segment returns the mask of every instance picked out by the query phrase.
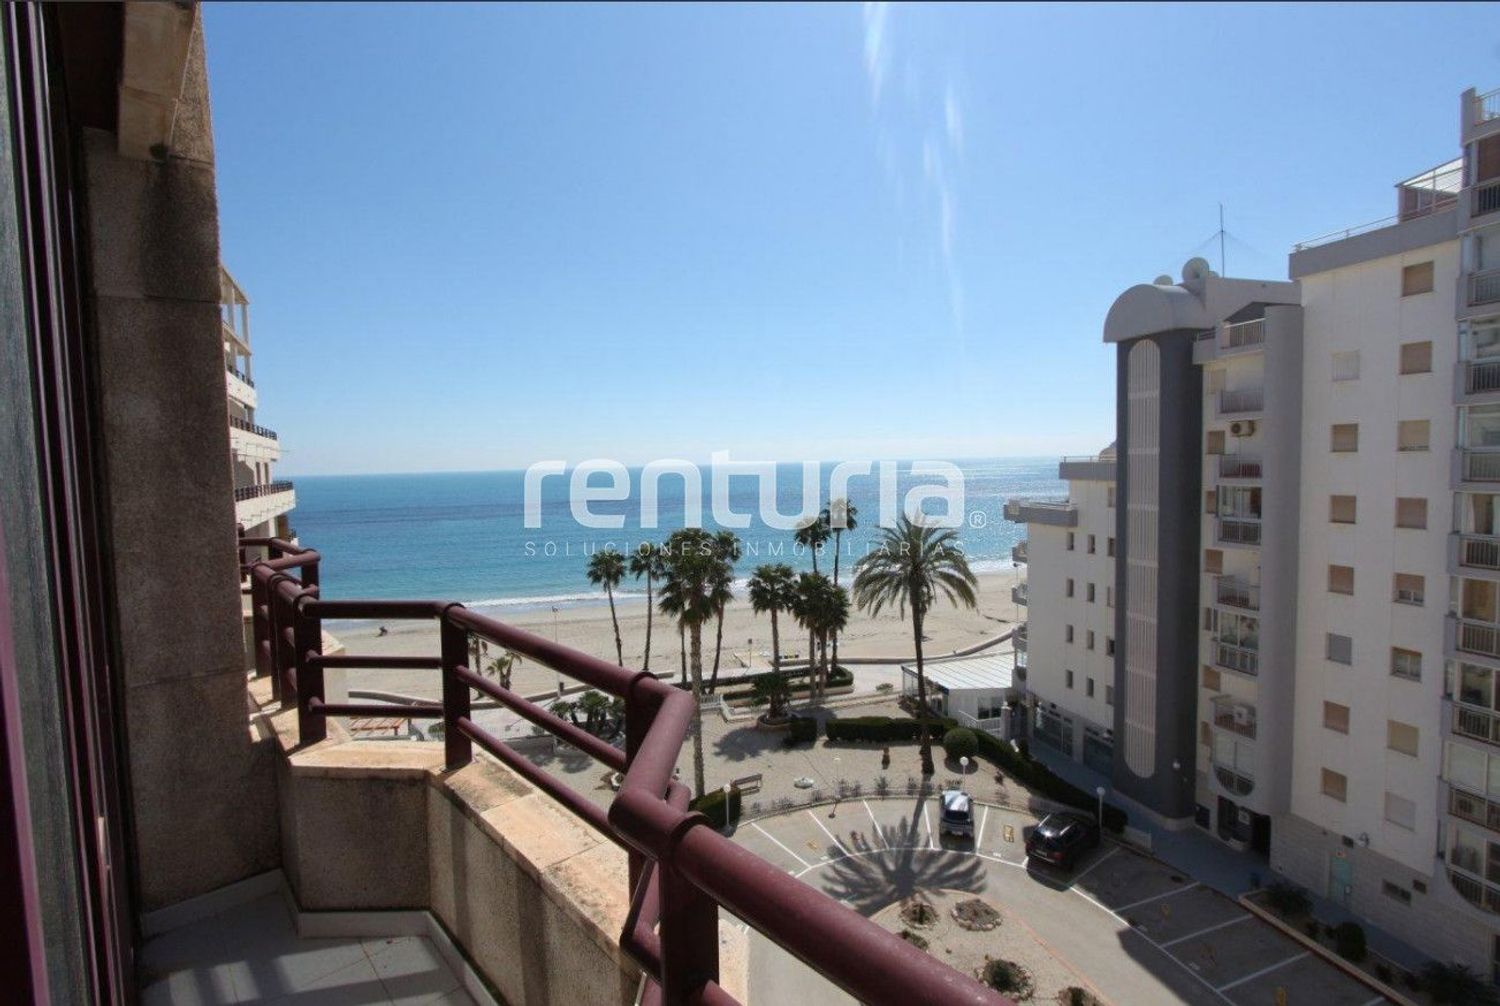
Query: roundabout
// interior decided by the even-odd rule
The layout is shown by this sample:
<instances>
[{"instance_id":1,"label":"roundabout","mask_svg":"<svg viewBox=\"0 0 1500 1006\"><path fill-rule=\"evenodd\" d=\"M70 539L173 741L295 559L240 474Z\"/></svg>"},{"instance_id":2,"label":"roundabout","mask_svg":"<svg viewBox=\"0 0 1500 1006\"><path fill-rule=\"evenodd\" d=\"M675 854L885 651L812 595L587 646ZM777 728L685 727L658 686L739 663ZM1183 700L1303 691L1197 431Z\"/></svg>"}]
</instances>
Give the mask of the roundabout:
<instances>
[{"instance_id":1,"label":"roundabout","mask_svg":"<svg viewBox=\"0 0 1500 1006\"><path fill-rule=\"evenodd\" d=\"M1024 850L1026 832L1037 823L1037 816L1014 808L976 803L974 839L939 835L935 796L848 799L739 822L732 838L758 855L897 933L905 929L925 943L927 951L971 975L989 959L1019 963L1034 989L1028 1002L1054 1003L1066 989L1080 988L1104 1004L1153 1004L1374 1006L1387 1000L1244 910L1239 904L1135 850L1108 840L1068 874L1029 863ZM747 973L753 1002L831 1004L853 1001L783 952L751 932ZM951 916L954 907L976 899L999 913L999 924L990 930L966 928ZM928 903L936 913L929 926L912 925L911 904Z\"/></svg>"}]
</instances>

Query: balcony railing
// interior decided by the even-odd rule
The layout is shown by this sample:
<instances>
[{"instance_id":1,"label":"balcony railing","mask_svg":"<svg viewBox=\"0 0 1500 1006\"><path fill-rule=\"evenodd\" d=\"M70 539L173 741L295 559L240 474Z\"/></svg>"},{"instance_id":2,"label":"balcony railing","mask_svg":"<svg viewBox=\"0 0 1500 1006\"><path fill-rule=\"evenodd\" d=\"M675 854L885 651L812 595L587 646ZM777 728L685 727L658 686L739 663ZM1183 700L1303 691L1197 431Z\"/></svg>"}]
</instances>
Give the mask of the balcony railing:
<instances>
[{"instance_id":1,"label":"balcony railing","mask_svg":"<svg viewBox=\"0 0 1500 1006\"><path fill-rule=\"evenodd\" d=\"M1253 412L1260 412L1263 408L1264 396L1262 388L1249 388L1243 389L1221 391L1219 399L1219 413L1224 415Z\"/></svg>"},{"instance_id":2,"label":"balcony railing","mask_svg":"<svg viewBox=\"0 0 1500 1006\"><path fill-rule=\"evenodd\" d=\"M1460 566L1490 570L1500 570L1500 537L1485 535L1460 534L1459 539L1458 561Z\"/></svg>"},{"instance_id":3,"label":"balcony railing","mask_svg":"<svg viewBox=\"0 0 1500 1006\"><path fill-rule=\"evenodd\" d=\"M1220 575L1215 580L1215 595L1216 603L1248 610L1259 610L1259 599L1260 587L1235 577Z\"/></svg>"},{"instance_id":4,"label":"balcony railing","mask_svg":"<svg viewBox=\"0 0 1500 1006\"><path fill-rule=\"evenodd\" d=\"M1249 675L1256 675L1258 671L1258 652L1254 649L1232 643L1215 640L1215 663L1221 667Z\"/></svg>"},{"instance_id":5,"label":"balcony railing","mask_svg":"<svg viewBox=\"0 0 1500 1006\"><path fill-rule=\"evenodd\" d=\"M1456 637L1456 648L1462 651L1500 659L1500 626L1459 620Z\"/></svg>"},{"instance_id":6,"label":"balcony railing","mask_svg":"<svg viewBox=\"0 0 1500 1006\"><path fill-rule=\"evenodd\" d=\"M1493 179L1475 186L1471 190L1471 217L1476 217L1500 210L1500 179Z\"/></svg>"},{"instance_id":7,"label":"balcony railing","mask_svg":"<svg viewBox=\"0 0 1500 1006\"><path fill-rule=\"evenodd\" d=\"M1500 833L1500 804L1483 796L1471 793L1449 783L1450 798L1448 810L1452 815Z\"/></svg>"},{"instance_id":8,"label":"balcony railing","mask_svg":"<svg viewBox=\"0 0 1500 1006\"><path fill-rule=\"evenodd\" d=\"M1003 519L1018 523L1038 523L1050 525L1071 527L1076 526L1078 518L1078 505L1066 497L1052 497L1038 498L1018 497L1007 500L1003 508Z\"/></svg>"},{"instance_id":9,"label":"balcony railing","mask_svg":"<svg viewBox=\"0 0 1500 1006\"><path fill-rule=\"evenodd\" d=\"M1220 479L1258 479L1262 477L1262 461L1258 458L1244 457L1236 455L1220 455L1218 463L1219 475Z\"/></svg>"},{"instance_id":10,"label":"balcony railing","mask_svg":"<svg viewBox=\"0 0 1500 1006\"><path fill-rule=\"evenodd\" d=\"M1027 542L1024 540L1013 545L1011 552L1012 560L1018 563L1027 563Z\"/></svg>"},{"instance_id":11,"label":"balcony railing","mask_svg":"<svg viewBox=\"0 0 1500 1006\"><path fill-rule=\"evenodd\" d=\"M1229 767L1215 764L1213 768L1217 779L1221 787L1231 795L1244 796L1252 792L1254 785L1254 779Z\"/></svg>"},{"instance_id":12,"label":"balcony railing","mask_svg":"<svg viewBox=\"0 0 1500 1006\"><path fill-rule=\"evenodd\" d=\"M1500 480L1500 451L1492 450L1463 450L1463 472L1465 481L1495 482Z\"/></svg>"},{"instance_id":13,"label":"balcony railing","mask_svg":"<svg viewBox=\"0 0 1500 1006\"><path fill-rule=\"evenodd\" d=\"M1456 892L1477 907L1490 912L1500 914L1500 888L1488 884L1482 880L1451 867L1448 872L1448 877Z\"/></svg>"},{"instance_id":14,"label":"balcony railing","mask_svg":"<svg viewBox=\"0 0 1500 1006\"><path fill-rule=\"evenodd\" d=\"M1453 706L1452 731L1457 734L1500 746L1500 715L1493 711L1454 702Z\"/></svg>"},{"instance_id":15,"label":"balcony railing","mask_svg":"<svg viewBox=\"0 0 1500 1006\"><path fill-rule=\"evenodd\" d=\"M1028 647L1028 623L1021 623L1013 630L1012 637L1013 648L1019 652L1025 652Z\"/></svg>"},{"instance_id":16,"label":"balcony railing","mask_svg":"<svg viewBox=\"0 0 1500 1006\"><path fill-rule=\"evenodd\" d=\"M1471 306L1485 305L1500 302L1500 269L1492 269L1469 274L1468 303Z\"/></svg>"},{"instance_id":17,"label":"balcony railing","mask_svg":"<svg viewBox=\"0 0 1500 1006\"><path fill-rule=\"evenodd\" d=\"M294 484L290 481L278 481L276 482L236 487L234 491L234 500L239 502L294 490Z\"/></svg>"},{"instance_id":18,"label":"balcony railing","mask_svg":"<svg viewBox=\"0 0 1500 1006\"><path fill-rule=\"evenodd\" d=\"M228 373L234 376L252 388L255 386L253 380L248 376L233 366L233 364L226 362L226 369Z\"/></svg>"},{"instance_id":19,"label":"balcony railing","mask_svg":"<svg viewBox=\"0 0 1500 1006\"><path fill-rule=\"evenodd\" d=\"M1011 592L1013 603L1023 606L1028 605L1028 592L1026 583L1021 583L1012 587Z\"/></svg>"},{"instance_id":20,"label":"balcony railing","mask_svg":"<svg viewBox=\"0 0 1500 1006\"><path fill-rule=\"evenodd\" d=\"M446 768L452 771L472 762L476 745L628 853L629 910L618 945L647 975L644 1004L734 1003L720 985L717 928L721 908L748 924L862 1002L1006 1003L1000 996L716 832L702 815L687 811L691 792L672 775L695 714L693 695L644 672L633 672L443 601L339 601L322 598L318 588L319 554L279 539L241 539L242 574L250 576L257 674L271 678L273 697L296 711L299 744L310 745L327 737L327 717L389 714L388 704L325 701L325 668L398 668L433 671L442 681L442 701L400 707L402 716L443 721ZM476 637L626 702L626 725L623 751L467 667L470 640ZM476 724L472 717L472 693L478 691L622 776L621 786L607 812ZM324 619L424 620L438 623L440 653L427 656L323 656L321 624ZM249 549L265 550L266 557L247 561Z\"/></svg>"},{"instance_id":21,"label":"balcony railing","mask_svg":"<svg viewBox=\"0 0 1500 1006\"><path fill-rule=\"evenodd\" d=\"M1251 739L1256 738L1256 714L1253 706L1227 700L1215 699L1213 703L1213 722L1216 727L1227 730Z\"/></svg>"},{"instance_id":22,"label":"balcony railing","mask_svg":"<svg viewBox=\"0 0 1500 1006\"><path fill-rule=\"evenodd\" d=\"M1484 360L1480 361L1465 361L1465 390L1467 394L1473 394L1500 391L1500 360Z\"/></svg>"},{"instance_id":23,"label":"balcony railing","mask_svg":"<svg viewBox=\"0 0 1500 1006\"><path fill-rule=\"evenodd\" d=\"M1476 95L1473 101L1473 125L1480 125L1500 117L1500 88L1484 94Z\"/></svg>"},{"instance_id":24,"label":"balcony railing","mask_svg":"<svg viewBox=\"0 0 1500 1006\"><path fill-rule=\"evenodd\" d=\"M1219 542L1230 544L1260 545L1261 540L1261 525L1258 520L1221 517L1218 521L1217 536Z\"/></svg>"},{"instance_id":25,"label":"balcony railing","mask_svg":"<svg viewBox=\"0 0 1500 1006\"><path fill-rule=\"evenodd\" d=\"M1265 319L1261 318L1242 322L1221 325L1219 335L1219 345L1221 349L1230 350L1246 348L1263 344L1265 339Z\"/></svg>"},{"instance_id":26,"label":"balcony railing","mask_svg":"<svg viewBox=\"0 0 1500 1006\"><path fill-rule=\"evenodd\" d=\"M229 425L234 428L273 440L278 440L278 435L274 431L234 416L229 416Z\"/></svg>"}]
</instances>

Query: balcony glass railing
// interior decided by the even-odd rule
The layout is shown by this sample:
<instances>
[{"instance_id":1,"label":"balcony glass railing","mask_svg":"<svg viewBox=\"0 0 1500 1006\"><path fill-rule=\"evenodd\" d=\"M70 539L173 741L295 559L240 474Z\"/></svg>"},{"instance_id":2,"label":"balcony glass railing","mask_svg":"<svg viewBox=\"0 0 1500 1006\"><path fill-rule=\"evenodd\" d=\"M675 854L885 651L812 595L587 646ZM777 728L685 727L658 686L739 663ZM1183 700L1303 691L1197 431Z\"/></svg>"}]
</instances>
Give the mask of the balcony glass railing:
<instances>
[{"instance_id":1,"label":"balcony glass railing","mask_svg":"<svg viewBox=\"0 0 1500 1006\"><path fill-rule=\"evenodd\" d=\"M1242 579L1230 576L1218 576L1215 582L1215 599L1218 604L1231 606L1248 610L1259 610L1259 586L1250 584Z\"/></svg>"},{"instance_id":2,"label":"balcony glass railing","mask_svg":"<svg viewBox=\"0 0 1500 1006\"><path fill-rule=\"evenodd\" d=\"M1470 273L1469 280L1468 302L1470 306L1475 306L1500 303L1500 269L1491 269L1480 272Z\"/></svg>"},{"instance_id":3,"label":"balcony glass railing","mask_svg":"<svg viewBox=\"0 0 1500 1006\"><path fill-rule=\"evenodd\" d=\"M1459 538L1458 559L1460 566L1491 570L1500 570L1500 536L1460 534Z\"/></svg>"},{"instance_id":4,"label":"balcony glass railing","mask_svg":"<svg viewBox=\"0 0 1500 1006\"><path fill-rule=\"evenodd\" d=\"M1261 525L1259 520L1239 518L1221 517L1218 522L1217 537L1221 543L1257 545L1261 543Z\"/></svg>"},{"instance_id":5,"label":"balcony glass railing","mask_svg":"<svg viewBox=\"0 0 1500 1006\"><path fill-rule=\"evenodd\" d=\"M1219 412L1224 415L1253 412L1257 412L1263 410L1264 396L1263 389L1259 388L1242 389L1221 391L1219 399Z\"/></svg>"},{"instance_id":6,"label":"balcony glass railing","mask_svg":"<svg viewBox=\"0 0 1500 1006\"><path fill-rule=\"evenodd\" d=\"M1256 675L1258 671L1258 654L1256 649L1239 644L1223 641L1215 640L1215 662L1218 666L1249 675Z\"/></svg>"},{"instance_id":7,"label":"balcony glass railing","mask_svg":"<svg viewBox=\"0 0 1500 1006\"><path fill-rule=\"evenodd\" d=\"M273 440L278 440L278 435L274 431L234 416L229 416L229 425L234 428Z\"/></svg>"},{"instance_id":8,"label":"balcony glass railing","mask_svg":"<svg viewBox=\"0 0 1500 1006\"><path fill-rule=\"evenodd\" d=\"M1455 702L1453 706L1452 731L1457 734L1500 746L1500 713L1485 709Z\"/></svg>"},{"instance_id":9,"label":"balcony glass railing","mask_svg":"<svg viewBox=\"0 0 1500 1006\"><path fill-rule=\"evenodd\" d=\"M1480 361L1465 361L1465 392L1472 394L1500 391L1500 360L1484 360Z\"/></svg>"}]
</instances>

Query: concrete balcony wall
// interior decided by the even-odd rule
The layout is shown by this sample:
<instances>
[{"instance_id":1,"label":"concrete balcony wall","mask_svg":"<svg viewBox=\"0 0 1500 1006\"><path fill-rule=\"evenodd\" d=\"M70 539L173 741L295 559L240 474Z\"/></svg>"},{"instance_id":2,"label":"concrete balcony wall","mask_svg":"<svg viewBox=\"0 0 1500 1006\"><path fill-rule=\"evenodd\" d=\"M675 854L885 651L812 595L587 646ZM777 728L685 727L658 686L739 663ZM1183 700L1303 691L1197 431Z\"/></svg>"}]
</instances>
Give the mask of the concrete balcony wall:
<instances>
[{"instance_id":1,"label":"concrete balcony wall","mask_svg":"<svg viewBox=\"0 0 1500 1006\"><path fill-rule=\"evenodd\" d=\"M249 530L275 518L294 509L296 505L296 497L295 490L290 489L286 491L235 502L235 519L237 524Z\"/></svg>"},{"instance_id":2,"label":"concrete balcony wall","mask_svg":"<svg viewBox=\"0 0 1500 1006\"><path fill-rule=\"evenodd\" d=\"M627 858L623 851L513 772L483 756L457 772L444 771L442 744L398 741L353 741L334 723L326 742L298 748L294 712L266 712L256 722L274 744L284 870L300 909L310 911L430 910L504 1002L520 1006L617 1006L634 1002L641 973L616 944L627 913ZM727 988L744 1001L744 935L721 923L722 973ZM255 698L269 703L269 682L252 683Z\"/></svg>"},{"instance_id":3,"label":"concrete balcony wall","mask_svg":"<svg viewBox=\"0 0 1500 1006\"><path fill-rule=\"evenodd\" d=\"M248 383L236 374L226 369L226 390L231 401L239 403L252 409L256 408L258 404L258 395L254 386Z\"/></svg>"}]
</instances>

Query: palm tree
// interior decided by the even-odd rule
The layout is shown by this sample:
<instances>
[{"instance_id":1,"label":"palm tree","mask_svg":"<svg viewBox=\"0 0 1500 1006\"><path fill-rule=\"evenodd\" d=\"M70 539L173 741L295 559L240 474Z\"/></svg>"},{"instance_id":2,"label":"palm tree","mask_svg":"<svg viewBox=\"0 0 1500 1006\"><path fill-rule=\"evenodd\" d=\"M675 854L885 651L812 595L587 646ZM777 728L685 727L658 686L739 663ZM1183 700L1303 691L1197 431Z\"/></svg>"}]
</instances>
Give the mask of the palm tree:
<instances>
[{"instance_id":1,"label":"palm tree","mask_svg":"<svg viewBox=\"0 0 1500 1006\"><path fill-rule=\"evenodd\" d=\"M794 533L795 543L811 550L812 558L813 572L818 573L818 552L830 536L830 531L819 515L808 518L799 524Z\"/></svg>"},{"instance_id":2,"label":"palm tree","mask_svg":"<svg viewBox=\"0 0 1500 1006\"><path fill-rule=\"evenodd\" d=\"M614 588L620 584L626 574L626 562L624 556L613 548L596 551L590 558L587 567L587 575L590 583L604 586L609 602L617 650L617 664L624 666L623 647L613 593Z\"/></svg>"},{"instance_id":3,"label":"palm tree","mask_svg":"<svg viewBox=\"0 0 1500 1006\"><path fill-rule=\"evenodd\" d=\"M915 519L904 514L893 528L884 528L877 549L861 558L855 565L854 596L860 607L877 615L887 604L896 606L904 618L907 607L911 607L918 685L922 769L925 776L934 772L927 722L930 712L927 702L922 646L924 618L940 594L951 603L972 609L977 607L976 580L959 545L957 531L928 525L919 514Z\"/></svg>"},{"instance_id":4,"label":"palm tree","mask_svg":"<svg viewBox=\"0 0 1500 1006\"><path fill-rule=\"evenodd\" d=\"M824 508L820 516L824 525L831 533L834 542L833 579L835 586L839 585L840 556L841 552L841 536L844 531L854 531L857 527L857 508L844 497L840 497L831 501L828 507ZM838 632L834 632L831 643L833 668L838 666Z\"/></svg>"},{"instance_id":5,"label":"palm tree","mask_svg":"<svg viewBox=\"0 0 1500 1006\"><path fill-rule=\"evenodd\" d=\"M808 627L816 638L819 656L816 672L811 661L809 667L809 692L816 700L825 697L829 668L828 659L830 638L847 625L850 605L848 592L833 583L825 574L807 574L805 580L799 583L803 590L802 613Z\"/></svg>"},{"instance_id":6,"label":"palm tree","mask_svg":"<svg viewBox=\"0 0 1500 1006\"><path fill-rule=\"evenodd\" d=\"M521 660L513 651L503 650L500 655L490 660L484 666L482 673L495 679L502 688L509 690L511 685L511 679L514 668Z\"/></svg>"},{"instance_id":7,"label":"palm tree","mask_svg":"<svg viewBox=\"0 0 1500 1006\"><path fill-rule=\"evenodd\" d=\"M732 588L733 565L739 561L742 556L742 548L740 540L734 532L729 530L721 530L715 533L713 540L719 557L725 564L725 575L715 592L715 599L717 606L716 617L717 621L714 659L709 688L710 693L716 690L720 667L725 609L728 602L733 599Z\"/></svg>"},{"instance_id":8,"label":"palm tree","mask_svg":"<svg viewBox=\"0 0 1500 1006\"><path fill-rule=\"evenodd\" d=\"M702 627L716 612L715 593L725 576L725 565L711 535L699 528L686 528L672 533L667 542L667 568L659 603L661 612L676 617L680 629L690 641L690 661L694 701L694 767L696 796L706 792L705 786L701 718L702 681Z\"/></svg>"},{"instance_id":9,"label":"palm tree","mask_svg":"<svg viewBox=\"0 0 1500 1006\"><path fill-rule=\"evenodd\" d=\"M660 546L650 543L643 543L629 559L629 572L637 579L645 578L646 585L647 617L645 652L643 658L642 671L649 671L653 610L653 581L661 579L665 572L665 563Z\"/></svg>"},{"instance_id":10,"label":"palm tree","mask_svg":"<svg viewBox=\"0 0 1500 1006\"><path fill-rule=\"evenodd\" d=\"M810 699L817 700L817 646L824 602L825 588L830 582L822 573L804 572L797 575L790 610L799 625L808 632L807 670Z\"/></svg>"},{"instance_id":11,"label":"palm tree","mask_svg":"<svg viewBox=\"0 0 1500 1006\"><path fill-rule=\"evenodd\" d=\"M771 617L772 643L772 672L779 672L780 665L778 616L780 612L791 610L795 603L796 580L794 570L787 564L766 564L757 568L748 583L748 593L752 609L756 614L769 613Z\"/></svg>"}]
</instances>

